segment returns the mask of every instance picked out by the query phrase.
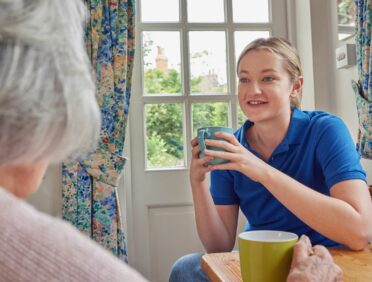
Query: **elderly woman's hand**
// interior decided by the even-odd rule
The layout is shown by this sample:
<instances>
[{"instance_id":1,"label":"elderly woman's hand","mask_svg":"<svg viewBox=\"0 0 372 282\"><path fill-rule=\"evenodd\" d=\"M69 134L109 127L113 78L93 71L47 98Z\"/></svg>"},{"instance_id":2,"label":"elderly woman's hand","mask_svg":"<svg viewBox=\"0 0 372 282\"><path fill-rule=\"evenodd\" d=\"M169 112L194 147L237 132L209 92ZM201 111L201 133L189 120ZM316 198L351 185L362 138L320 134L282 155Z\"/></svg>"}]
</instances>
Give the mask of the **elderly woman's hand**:
<instances>
[{"instance_id":1,"label":"elderly woman's hand","mask_svg":"<svg viewBox=\"0 0 372 282\"><path fill-rule=\"evenodd\" d=\"M320 245L312 246L308 237L303 234L295 247L292 262L291 269L286 282L326 282L343 281L342 270L334 262L332 257L326 248Z\"/></svg>"}]
</instances>

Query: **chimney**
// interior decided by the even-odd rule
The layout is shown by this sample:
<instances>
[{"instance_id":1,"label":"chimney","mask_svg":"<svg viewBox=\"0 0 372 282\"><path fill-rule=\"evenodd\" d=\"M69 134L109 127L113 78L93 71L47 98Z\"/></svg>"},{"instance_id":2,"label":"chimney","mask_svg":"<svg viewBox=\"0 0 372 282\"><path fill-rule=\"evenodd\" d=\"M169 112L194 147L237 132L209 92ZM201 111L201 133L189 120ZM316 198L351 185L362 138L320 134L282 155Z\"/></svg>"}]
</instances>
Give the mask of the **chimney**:
<instances>
[{"instance_id":1,"label":"chimney","mask_svg":"<svg viewBox=\"0 0 372 282\"><path fill-rule=\"evenodd\" d=\"M168 73L168 59L164 54L164 48L157 46L157 51L158 53L155 60L156 60L156 69L158 69L165 73Z\"/></svg>"}]
</instances>

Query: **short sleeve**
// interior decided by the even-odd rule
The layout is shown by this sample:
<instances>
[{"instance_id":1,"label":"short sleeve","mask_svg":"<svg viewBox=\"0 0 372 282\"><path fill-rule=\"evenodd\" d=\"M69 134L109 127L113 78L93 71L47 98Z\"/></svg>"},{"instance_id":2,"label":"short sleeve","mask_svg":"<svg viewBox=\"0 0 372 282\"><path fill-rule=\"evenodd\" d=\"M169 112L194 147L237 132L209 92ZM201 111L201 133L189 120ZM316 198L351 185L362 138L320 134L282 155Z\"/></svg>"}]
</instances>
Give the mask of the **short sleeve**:
<instances>
[{"instance_id":1,"label":"short sleeve","mask_svg":"<svg viewBox=\"0 0 372 282\"><path fill-rule=\"evenodd\" d=\"M346 126L341 119L334 116L330 117L319 120L317 130L319 135L316 150L316 156L319 162L323 172L326 184L330 188L335 184L344 180L359 179L366 181L366 175L360 163L360 156L356 149L356 147Z\"/></svg>"},{"instance_id":2,"label":"short sleeve","mask_svg":"<svg viewBox=\"0 0 372 282\"><path fill-rule=\"evenodd\" d=\"M236 194L234 190L234 178L231 171L224 170L220 171L211 171L211 181L210 192L212 196L213 200L216 205L232 205L239 204L239 198Z\"/></svg>"}]
</instances>

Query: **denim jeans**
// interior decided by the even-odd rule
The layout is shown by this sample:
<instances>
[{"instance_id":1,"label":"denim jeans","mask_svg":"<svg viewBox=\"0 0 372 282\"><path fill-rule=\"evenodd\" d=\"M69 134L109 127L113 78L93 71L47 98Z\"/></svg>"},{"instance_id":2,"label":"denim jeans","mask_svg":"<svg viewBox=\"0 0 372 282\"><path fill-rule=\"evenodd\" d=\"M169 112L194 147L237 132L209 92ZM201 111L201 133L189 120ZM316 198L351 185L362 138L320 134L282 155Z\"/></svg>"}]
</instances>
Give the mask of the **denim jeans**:
<instances>
[{"instance_id":1,"label":"denim jeans","mask_svg":"<svg viewBox=\"0 0 372 282\"><path fill-rule=\"evenodd\" d=\"M192 253L194 254L189 254L182 257L177 260L172 267L169 279L169 282L206 282L210 281L202 269L200 265L200 260L204 253Z\"/></svg>"}]
</instances>

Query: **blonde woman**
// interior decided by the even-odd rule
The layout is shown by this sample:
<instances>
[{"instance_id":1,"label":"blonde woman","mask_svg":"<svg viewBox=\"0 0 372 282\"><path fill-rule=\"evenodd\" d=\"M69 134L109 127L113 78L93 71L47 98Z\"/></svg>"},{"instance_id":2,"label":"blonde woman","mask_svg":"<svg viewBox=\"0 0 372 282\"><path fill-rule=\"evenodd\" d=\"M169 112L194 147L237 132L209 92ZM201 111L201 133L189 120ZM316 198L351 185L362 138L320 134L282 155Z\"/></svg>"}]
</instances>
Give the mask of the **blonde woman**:
<instances>
[{"instance_id":1,"label":"blonde woman","mask_svg":"<svg viewBox=\"0 0 372 282\"><path fill-rule=\"evenodd\" d=\"M303 79L299 57L294 47L284 39L272 37L267 39L258 39L252 42L244 49L237 62L237 74L239 79L238 96L240 106L248 120L233 135L216 132L216 136L226 139L226 141L206 140L206 144L223 148L226 152L206 150L204 159L198 157L200 151L196 138L191 141L193 149L190 176L198 234L207 252L224 252L231 251L235 243L239 207L248 220L246 230L282 230L307 235L313 244L319 244L327 246L345 245L354 250L359 250L366 246L372 233L372 222L369 218L372 213L372 207L366 183L366 176L360 164L360 158L350 135L342 120L327 112L315 111L301 111L300 107ZM171 275L171 281L183 281L184 269L197 269L200 255L193 255L179 259L174 266ZM227 159L229 163L217 165L208 165L208 161L215 157ZM199 270L194 273L200 278L192 281L204 281L205 277ZM207 172L211 172L211 185L207 186Z\"/></svg>"}]
</instances>

